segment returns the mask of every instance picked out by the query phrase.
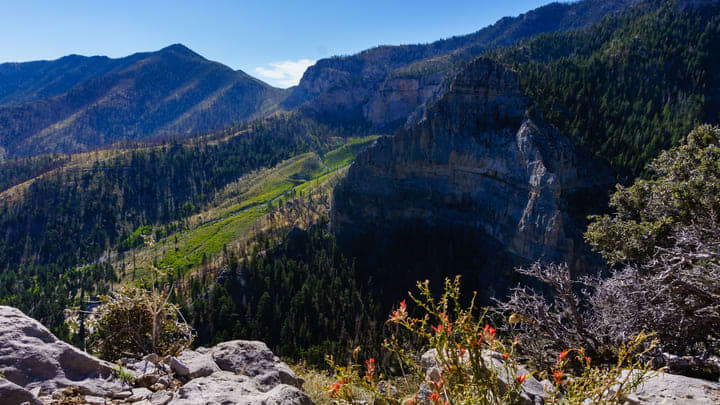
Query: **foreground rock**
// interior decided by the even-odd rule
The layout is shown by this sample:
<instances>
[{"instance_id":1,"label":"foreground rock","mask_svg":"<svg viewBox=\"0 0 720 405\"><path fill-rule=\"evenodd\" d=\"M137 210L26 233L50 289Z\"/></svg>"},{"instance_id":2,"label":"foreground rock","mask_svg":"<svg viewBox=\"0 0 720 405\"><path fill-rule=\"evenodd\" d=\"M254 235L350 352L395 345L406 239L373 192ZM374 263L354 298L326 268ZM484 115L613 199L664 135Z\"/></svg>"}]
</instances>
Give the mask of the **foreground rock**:
<instances>
[{"instance_id":1,"label":"foreground rock","mask_svg":"<svg viewBox=\"0 0 720 405\"><path fill-rule=\"evenodd\" d=\"M195 351L187 350L169 361L176 374L187 376L190 380L176 392L170 405L186 405L203 403L240 404L268 404L308 405L313 403L308 396L300 390L303 381L295 375L285 363L281 362L263 342L254 341L235 340L221 343L211 348L200 348Z\"/></svg>"},{"instance_id":2,"label":"foreground rock","mask_svg":"<svg viewBox=\"0 0 720 405\"><path fill-rule=\"evenodd\" d=\"M177 393L175 399L171 401L169 405L176 405L215 404L278 405L284 404L297 405L309 405L313 402L302 392L297 388L283 384L275 385L271 390L266 390L268 386L250 376L224 371L220 371L208 376L195 379L184 385Z\"/></svg>"},{"instance_id":3,"label":"foreground rock","mask_svg":"<svg viewBox=\"0 0 720 405\"><path fill-rule=\"evenodd\" d=\"M59 340L39 323L15 308L0 306L0 370L5 378L0 378L0 405L85 404L187 405L191 404L260 405L286 404L291 405L311 405L312 401L300 389L303 382L261 342L237 340L222 343L214 347L183 351L178 357L159 358L154 354L141 359L121 359L123 369L134 376L133 386L117 378L114 365L91 356Z\"/></svg>"},{"instance_id":4,"label":"foreground rock","mask_svg":"<svg viewBox=\"0 0 720 405\"><path fill-rule=\"evenodd\" d=\"M720 383L677 375L663 373L654 376L640 386L637 391L627 398L627 402L631 404L648 404L655 405L688 404L709 405L720 404Z\"/></svg>"},{"instance_id":5,"label":"foreground rock","mask_svg":"<svg viewBox=\"0 0 720 405\"><path fill-rule=\"evenodd\" d=\"M57 339L47 328L15 308L0 305L0 370L7 380L27 390L46 394L64 387L74 386L89 395L107 396L114 392L119 392L123 390L121 382L113 377L113 365L89 355Z\"/></svg>"},{"instance_id":6,"label":"foreground rock","mask_svg":"<svg viewBox=\"0 0 720 405\"><path fill-rule=\"evenodd\" d=\"M22 387L7 380L0 378L0 397L3 405L18 405L22 404L39 405L43 403L39 401L36 396Z\"/></svg>"}]
</instances>

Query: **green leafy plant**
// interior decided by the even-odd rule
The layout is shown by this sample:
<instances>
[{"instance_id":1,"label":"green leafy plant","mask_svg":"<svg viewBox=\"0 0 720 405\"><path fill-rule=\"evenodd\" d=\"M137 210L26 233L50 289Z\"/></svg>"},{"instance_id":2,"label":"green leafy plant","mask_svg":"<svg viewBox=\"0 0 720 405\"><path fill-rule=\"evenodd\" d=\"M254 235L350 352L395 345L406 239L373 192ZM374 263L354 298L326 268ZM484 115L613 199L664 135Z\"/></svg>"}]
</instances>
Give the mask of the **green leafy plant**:
<instances>
[{"instance_id":1,"label":"green leafy plant","mask_svg":"<svg viewBox=\"0 0 720 405\"><path fill-rule=\"evenodd\" d=\"M89 338L88 346L93 351L105 359L114 360L124 356L139 356L150 353L161 355L174 355L190 346L194 338L192 330L182 317L178 307L168 301L169 293L155 289L148 291L144 289L127 287L121 291L101 298L104 302L90 323L90 328L93 332Z\"/></svg>"},{"instance_id":2,"label":"green leafy plant","mask_svg":"<svg viewBox=\"0 0 720 405\"><path fill-rule=\"evenodd\" d=\"M444 292L439 299L434 299L427 281L418 284L419 296L409 295L422 314L419 318L411 316L404 300L390 316L387 322L407 332L411 338L418 338L429 350L422 357L425 364L421 364L416 353L409 351L404 341L395 333L383 344L393 358L398 360L401 372L414 374L425 384L413 398L397 398L389 389L373 357L364 361L364 365L358 364L356 355L349 365L337 365L330 356L328 362L335 372L335 381L327 387L328 397L351 404L369 391L377 399L389 404L449 404L507 404L522 403L524 394L523 386L537 374L553 378L554 383L547 384L544 394L546 404L579 404L589 400L593 403L611 404L618 403L648 377L649 365L640 361L653 345L647 345L648 335L640 334L618 349L617 363L610 365L594 365L582 347L562 351L552 370L530 371L520 363L519 349L524 343L517 338L498 336L495 328L485 322L486 311L475 306L475 295L467 308L460 303L460 278L446 279ZM622 371L628 368L635 371L628 373ZM516 318L508 322L519 322Z\"/></svg>"},{"instance_id":3,"label":"green leafy plant","mask_svg":"<svg viewBox=\"0 0 720 405\"><path fill-rule=\"evenodd\" d=\"M131 386L135 383L135 376L128 370L122 367L120 360L116 362L117 367L114 371L116 377L125 383Z\"/></svg>"}]
</instances>

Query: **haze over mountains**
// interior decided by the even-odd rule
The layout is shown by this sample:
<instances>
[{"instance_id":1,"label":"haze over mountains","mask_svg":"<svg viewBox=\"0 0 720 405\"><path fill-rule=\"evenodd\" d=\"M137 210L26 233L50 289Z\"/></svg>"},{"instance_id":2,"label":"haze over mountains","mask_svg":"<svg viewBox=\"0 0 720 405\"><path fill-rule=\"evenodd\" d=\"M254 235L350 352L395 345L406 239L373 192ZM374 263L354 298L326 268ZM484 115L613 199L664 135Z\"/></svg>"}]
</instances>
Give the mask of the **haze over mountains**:
<instances>
[{"instance_id":1,"label":"haze over mountains","mask_svg":"<svg viewBox=\"0 0 720 405\"><path fill-rule=\"evenodd\" d=\"M495 24L471 34L422 45L382 46L350 56L323 59L307 70L299 85L287 90L276 89L244 73L205 59L182 45L173 45L155 52L139 53L116 59L71 55L52 61L0 64L0 159L51 153L68 153L86 151L125 139L140 140L160 136L180 136L217 130L245 120L268 116L279 110L297 110L321 122L374 132L389 133L422 117L426 103L438 97L457 64L469 60L490 48L510 44L538 33L562 31L587 26L606 15L637 4L640 0L603 0L568 4L554 3L515 17L503 18Z\"/></svg>"}]
</instances>

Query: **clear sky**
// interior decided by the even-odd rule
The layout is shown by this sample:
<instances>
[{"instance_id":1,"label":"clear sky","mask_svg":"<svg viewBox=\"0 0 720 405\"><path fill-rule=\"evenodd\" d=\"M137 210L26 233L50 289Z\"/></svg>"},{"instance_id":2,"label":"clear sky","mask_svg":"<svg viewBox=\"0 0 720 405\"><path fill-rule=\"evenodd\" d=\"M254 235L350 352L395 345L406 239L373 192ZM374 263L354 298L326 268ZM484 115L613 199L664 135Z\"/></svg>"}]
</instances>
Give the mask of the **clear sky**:
<instances>
[{"instance_id":1,"label":"clear sky","mask_svg":"<svg viewBox=\"0 0 720 405\"><path fill-rule=\"evenodd\" d=\"M176 0L127 0L121 1L105 0L0 0L0 62L16 62L44 59L54 59L68 54L124 56L137 52L157 50L174 43L182 43L203 56L260 78L276 86L285 87L296 84L305 67L318 59L335 55L351 54L377 45L421 43L473 32L494 22L504 16L514 16L548 3L552 0L335 0L331 1L301 0L224 0L220 1Z\"/></svg>"}]
</instances>

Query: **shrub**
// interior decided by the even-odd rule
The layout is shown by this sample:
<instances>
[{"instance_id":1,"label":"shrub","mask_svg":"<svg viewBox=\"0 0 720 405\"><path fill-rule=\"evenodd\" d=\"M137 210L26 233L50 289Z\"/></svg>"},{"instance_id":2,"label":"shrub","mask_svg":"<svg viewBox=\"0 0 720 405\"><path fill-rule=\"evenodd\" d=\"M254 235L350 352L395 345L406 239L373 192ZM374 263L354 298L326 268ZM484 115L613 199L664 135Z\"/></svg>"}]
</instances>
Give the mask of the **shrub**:
<instances>
[{"instance_id":1,"label":"shrub","mask_svg":"<svg viewBox=\"0 0 720 405\"><path fill-rule=\"evenodd\" d=\"M424 349L433 349L434 362L437 368L427 372L418 360L417 354L407 351L405 343L394 334L385 341L384 347L399 360L400 369L416 375L427 387L424 394L405 399L402 403L449 404L507 404L522 403L523 384L537 372L526 369L520 363L519 350L526 342L516 338L499 336L494 328L485 322L485 313L474 305L474 296L467 308L461 305L459 276L452 280L446 279L444 294L437 301L431 294L428 282L418 283L419 297L409 295L423 315L412 318L404 300L390 316L388 323L396 325L422 341ZM640 334L618 348L616 361L612 365L594 364L582 347L573 348L562 352L549 370L538 373L553 378L545 393L545 403L558 403L579 404L589 400L593 403L618 403L647 377L648 366L639 359L648 352L644 346L649 336ZM352 404L368 391L379 400L389 404L397 404L401 401L386 388L388 384L374 359L366 359L363 366L354 361L346 366L338 365L329 357L328 362L335 372L336 380L328 388L329 397ZM635 373L622 373L625 368L636 369Z\"/></svg>"},{"instance_id":2,"label":"shrub","mask_svg":"<svg viewBox=\"0 0 720 405\"><path fill-rule=\"evenodd\" d=\"M150 353L161 355L174 355L190 346L194 337L192 330L184 320L177 306L168 302L168 294L157 290L149 291L143 289L127 287L121 291L100 298L105 302L99 308L90 324L89 348L104 359L115 360L121 357L132 356L137 357Z\"/></svg>"}]
</instances>

